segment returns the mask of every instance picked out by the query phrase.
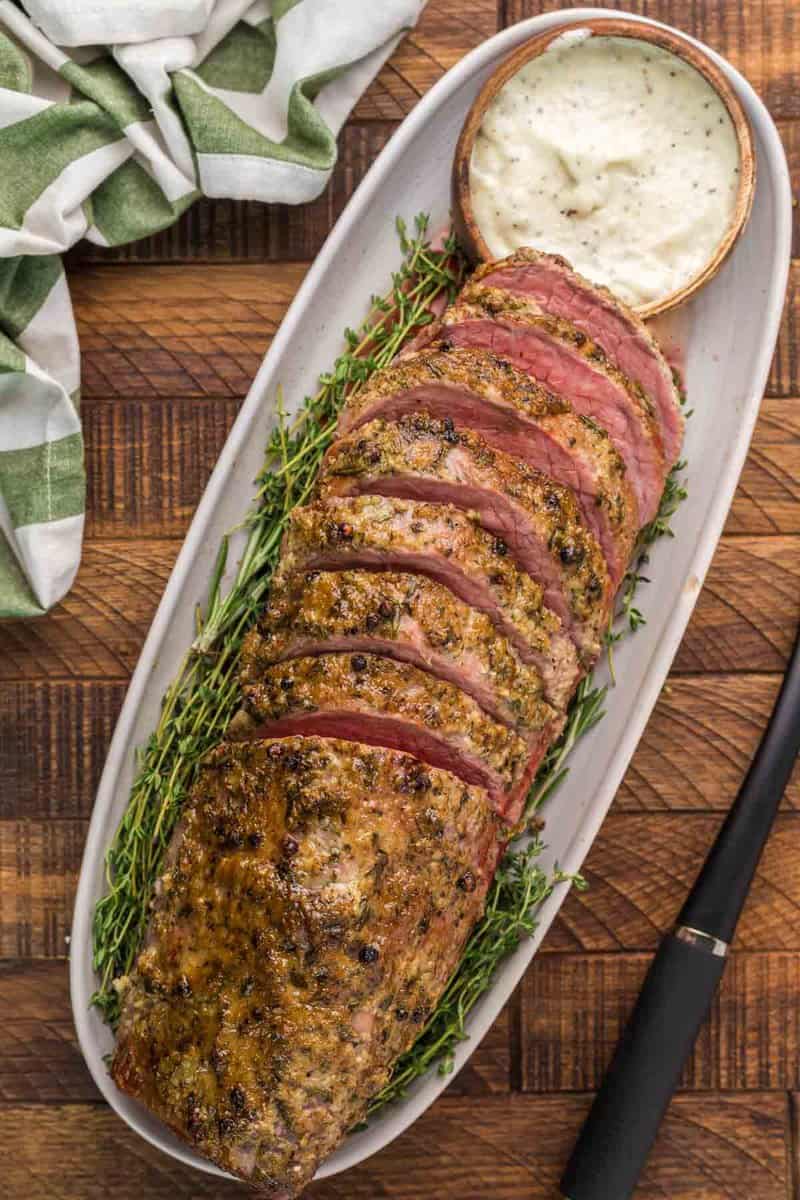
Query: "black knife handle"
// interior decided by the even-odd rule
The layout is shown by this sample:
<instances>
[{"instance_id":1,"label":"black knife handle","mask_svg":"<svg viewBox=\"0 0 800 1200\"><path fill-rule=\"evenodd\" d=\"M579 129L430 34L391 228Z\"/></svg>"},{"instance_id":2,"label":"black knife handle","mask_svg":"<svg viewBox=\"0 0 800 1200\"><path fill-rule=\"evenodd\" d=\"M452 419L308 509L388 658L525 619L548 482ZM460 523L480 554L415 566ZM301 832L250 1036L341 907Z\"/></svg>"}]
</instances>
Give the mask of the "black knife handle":
<instances>
[{"instance_id":1,"label":"black knife handle","mask_svg":"<svg viewBox=\"0 0 800 1200\"><path fill-rule=\"evenodd\" d=\"M800 748L800 631L771 717L739 793L720 831L678 919L678 923L709 931L727 942L731 941L783 794L788 783Z\"/></svg>"},{"instance_id":2,"label":"black knife handle","mask_svg":"<svg viewBox=\"0 0 800 1200\"><path fill-rule=\"evenodd\" d=\"M726 963L726 945L703 935L696 937L682 930L665 936L647 975L639 997L561 1181L562 1194L570 1200L627 1200L632 1194L699 1029L708 1012Z\"/></svg>"}]
</instances>

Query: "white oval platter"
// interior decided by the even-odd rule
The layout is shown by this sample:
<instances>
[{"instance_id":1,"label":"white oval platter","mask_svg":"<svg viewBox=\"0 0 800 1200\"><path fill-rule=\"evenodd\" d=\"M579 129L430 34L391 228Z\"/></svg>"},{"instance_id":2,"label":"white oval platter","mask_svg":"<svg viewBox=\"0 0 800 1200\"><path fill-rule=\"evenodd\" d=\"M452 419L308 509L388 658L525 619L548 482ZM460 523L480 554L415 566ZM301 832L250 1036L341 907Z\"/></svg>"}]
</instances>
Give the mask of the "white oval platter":
<instances>
[{"instance_id":1,"label":"white oval platter","mask_svg":"<svg viewBox=\"0 0 800 1200\"><path fill-rule=\"evenodd\" d=\"M220 539L247 511L273 421L276 390L281 385L290 412L336 359L345 325L356 326L372 294L383 292L399 257L393 217L429 212L434 230L447 223L450 164L459 129L477 91L497 63L523 41L558 23L577 24L591 17L622 17L618 11L586 8L547 14L521 23L486 41L448 72L417 105L371 168L309 271L270 348L212 474L152 624L114 734L91 820L76 900L70 950L72 1004L81 1047L97 1086L119 1116L160 1150L209 1173L224 1174L190 1150L111 1082L103 1058L112 1049L112 1035L89 1003L96 984L91 967L91 917L105 886L104 857L123 812L132 780L135 753L157 722L160 700L192 639L194 606L204 599ZM577 873L611 803L667 675L720 536L750 442L778 333L790 256L791 191L784 153L771 117L748 83L720 57L711 52L739 95L753 127L757 159L757 190L750 224L720 273L684 310L687 388L693 412L686 438L690 495L674 520L675 539L656 546L648 574L657 581L641 594L647 624L615 651L617 685L608 698L606 718L583 741L572 757L569 777L548 806L546 868L557 862L568 873ZM320 1170L320 1178L348 1168L385 1147L434 1101L449 1081L434 1071L411 1089L407 1097L354 1134ZM457 1050L455 1068L463 1066L510 996L558 911L568 889L562 884L540 910L538 933L507 960L469 1019L469 1038Z\"/></svg>"}]
</instances>

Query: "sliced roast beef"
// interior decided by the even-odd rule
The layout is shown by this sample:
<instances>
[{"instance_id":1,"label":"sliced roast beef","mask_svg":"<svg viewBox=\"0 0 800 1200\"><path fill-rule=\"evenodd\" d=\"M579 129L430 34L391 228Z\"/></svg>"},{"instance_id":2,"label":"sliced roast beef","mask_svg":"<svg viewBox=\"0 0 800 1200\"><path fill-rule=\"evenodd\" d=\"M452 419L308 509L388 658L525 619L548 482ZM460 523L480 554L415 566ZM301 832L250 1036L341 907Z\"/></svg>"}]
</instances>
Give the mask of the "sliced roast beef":
<instances>
[{"instance_id":1,"label":"sliced roast beef","mask_svg":"<svg viewBox=\"0 0 800 1200\"><path fill-rule=\"evenodd\" d=\"M601 545L614 585L621 579L629 560L639 522L636 501L623 462L607 434L592 418L576 414L565 398L553 394L525 373L486 351L465 348L445 350L433 348L379 371L364 388L352 394L341 414L338 428L343 435L379 417L390 420L421 412L452 421L457 429L471 428L491 446L519 458L575 493L584 523L594 534Z\"/></svg>"},{"instance_id":2,"label":"sliced roast beef","mask_svg":"<svg viewBox=\"0 0 800 1200\"><path fill-rule=\"evenodd\" d=\"M314 570L343 570L362 569L420 574L440 582L466 603L489 616L496 628L507 637L523 660L541 670L548 698L558 709L564 706L581 672L574 645L555 614L544 605L542 589L513 562L505 543L484 531L475 517L450 506L371 496L332 500L295 509L289 521L278 575Z\"/></svg>"},{"instance_id":3,"label":"sliced roast beef","mask_svg":"<svg viewBox=\"0 0 800 1200\"><path fill-rule=\"evenodd\" d=\"M522 298L504 290L472 284L463 290L457 303L445 313L442 334L450 345L484 348L528 372L552 390L564 395L578 412L594 419L608 434L625 463L637 500L640 521L647 523L655 516L664 486L666 470L658 418L642 389L609 363L599 347L566 320L542 314Z\"/></svg>"},{"instance_id":4,"label":"sliced roast beef","mask_svg":"<svg viewBox=\"0 0 800 1200\"><path fill-rule=\"evenodd\" d=\"M543 587L545 605L557 614L574 639L584 661L590 662L599 654L601 632L608 619L612 591L606 565L593 534L581 524L574 494L517 459L491 448L471 430L456 430L449 419L441 420L420 412L391 423L377 419L334 443L321 467L320 491L322 496L373 494L450 504L477 514L483 527L508 546L519 565Z\"/></svg>"},{"instance_id":5,"label":"sliced roast beef","mask_svg":"<svg viewBox=\"0 0 800 1200\"><path fill-rule=\"evenodd\" d=\"M466 783L485 788L498 812L515 821L535 770L553 733L543 730L535 750L513 731L491 719L472 699L456 687L406 663L361 653L352 655L336 654L290 660L267 668L253 679L245 675L241 684L250 714L260 723L258 735L270 738L299 735L331 737L401 750L430 765L451 772Z\"/></svg>"},{"instance_id":6,"label":"sliced roast beef","mask_svg":"<svg viewBox=\"0 0 800 1200\"><path fill-rule=\"evenodd\" d=\"M277 1200L303 1193L319 1163L366 1114L369 1100L386 1084L395 1059L413 1043L439 1000L482 908L499 849L497 820L484 792L395 751L317 738L223 744L210 754L199 775L156 893L148 941L122 991L122 1014L111 1074L118 1086L145 1105L197 1151Z\"/></svg>"},{"instance_id":7,"label":"sliced roast beef","mask_svg":"<svg viewBox=\"0 0 800 1200\"><path fill-rule=\"evenodd\" d=\"M316 571L281 577L273 587L268 607L257 628L248 635L242 653L243 678L249 682L257 680L266 667L292 658L336 652L379 654L407 662L461 688L496 720L517 730L523 736L539 732L555 715L545 699L542 679L536 668L523 662L509 640L496 629L486 614L470 607L439 583L422 575L357 571Z\"/></svg>"},{"instance_id":8,"label":"sliced roast beef","mask_svg":"<svg viewBox=\"0 0 800 1200\"><path fill-rule=\"evenodd\" d=\"M471 278L486 287L498 287L523 296L540 311L569 321L601 347L609 361L631 379L639 383L659 413L665 458L668 466L673 465L679 456L684 426L679 394L671 368L646 325L637 315L606 288L593 285L572 269L566 259L527 248L522 248L506 259L482 264Z\"/></svg>"},{"instance_id":9,"label":"sliced roast beef","mask_svg":"<svg viewBox=\"0 0 800 1200\"><path fill-rule=\"evenodd\" d=\"M658 423L642 390L611 364L580 326L520 284L518 295L477 282L445 317L447 341L386 371L350 400L320 485L324 497L291 513L267 611L245 643L240 676L245 706L199 771L156 889L146 943L129 978L119 981L122 1009L112 1078L203 1155L277 1200L299 1197L320 1162L364 1115L395 1063L433 1013L478 918L504 842L521 817L531 781L549 745L562 729L574 686L591 659L638 525L652 516L665 477Z\"/></svg>"}]
</instances>

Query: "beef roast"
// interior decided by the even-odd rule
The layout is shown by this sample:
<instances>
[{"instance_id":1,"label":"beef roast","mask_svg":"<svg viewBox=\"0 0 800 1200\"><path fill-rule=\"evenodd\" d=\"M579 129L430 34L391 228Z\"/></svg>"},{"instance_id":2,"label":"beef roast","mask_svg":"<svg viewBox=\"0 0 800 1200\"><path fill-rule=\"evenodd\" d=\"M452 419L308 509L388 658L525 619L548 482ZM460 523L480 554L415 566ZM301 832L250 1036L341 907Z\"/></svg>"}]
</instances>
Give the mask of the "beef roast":
<instances>
[{"instance_id":1,"label":"beef roast","mask_svg":"<svg viewBox=\"0 0 800 1200\"><path fill-rule=\"evenodd\" d=\"M525 299L504 290L473 283L463 290L456 304L445 313L441 335L452 345L477 347L488 350L528 372L552 390L567 396L576 411L590 417L606 430L625 463L637 500L640 521L647 523L654 518L664 488L666 468L659 422L652 405L641 388L608 362L602 350L581 331L564 319L541 314L536 307L527 305Z\"/></svg>"},{"instance_id":2,"label":"beef roast","mask_svg":"<svg viewBox=\"0 0 800 1200\"><path fill-rule=\"evenodd\" d=\"M242 709L228 728L228 741L208 755L171 843L145 944L130 978L120 980L121 1018L112 1069L113 1079L201 1153L277 1200L299 1196L320 1162L361 1118L400 1055L420 1034L451 977L540 761L562 727L575 684L592 660L640 523L652 519L681 429L659 357L630 313L548 256L521 253L480 273L427 336L440 342L377 374L350 395L320 480L321 497L290 515L268 607L244 643L241 667Z\"/></svg>"},{"instance_id":3,"label":"beef roast","mask_svg":"<svg viewBox=\"0 0 800 1200\"><path fill-rule=\"evenodd\" d=\"M574 495L520 460L491 448L471 430L456 430L449 418L442 420L421 412L390 422L375 420L333 443L322 466L320 488L321 496L375 494L454 505L477 514L482 526L506 544L520 566L543 587L545 605L556 613L573 637L584 661L593 662L599 652L601 632L607 624L612 593L606 565L594 536L582 525Z\"/></svg>"},{"instance_id":4,"label":"beef roast","mask_svg":"<svg viewBox=\"0 0 800 1200\"><path fill-rule=\"evenodd\" d=\"M523 296L543 313L567 320L601 347L609 361L642 387L658 411L666 461L671 467L679 456L683 435L684 423L678 390L672 370L645 323L629 308L606 288L593 285L572 269L564 258L523 247L505 259L481 264L471 279L488 287L498 287Z\"/></svg>"},{"instance_id":5,"label":"beef roast","mask_svg":"<svg viewBox=\"0 0 800 1200\"><path fill-rule=\"evenodd\" d=\"M581 672L573 642L556 615L543 604L542 589L513 563L505 544L482 529L477 519L450 506L371 496L333 500L296 509L291 516L285 537L279 573L312 570L362 569L419 573L442 583L467 604L487 614L501 633L509 639L523 660L538 667L546 684L548 698L559 708L573 690Z\"/></svg>"},{"instance_id":6,"label":"beef roast","mask_svg":"<svg viewBox=\"0 0 800 1200\"><path fill-rule=\"evenodd\" d=\"M280 577L273 587L267 609L254 630L247 636L241 657L244 683L256 681L267 666L293 658L335 652L380 654L410 663L461 688L495 719L517 730L524 736L540 730L553 715L544 698L544 684L537 668L523 662L510 642L492 624L487 615L467 605L444 586L425 576L385 572L352 571L315 571Z\"/></svg>"},{"instance_id":7,"label":"beef roast","mask_svg":"<svg viewBox=\"0 0 800 1200\"><path fill-rule=\"evenodd\" d=\"M464 781L487 789L498 811L516 820L534 770L553 732L544 725L535 743L528 742L481 710L474 700L456 687L408 664L369 654L331 654L290 660L265 669L251 680L246 674L242 682L248 710L259 723L260 736L283 737L297 734L316 735L385 746L412 754L423 762L451 772Z\"/></svg>"},{"instance_id":8,"label":"beef roast","mask_svg":"<svg viewBox=\"0 0 800 1200\"><path fill-rule=\"evenodd\" d=\"M465 939L479 916L499 850L497 820L484 792L393 750L310 737L222 745L207 759L172 844L166 870L157 890L148 940L130 979L122 981L122 1016L111 1073L118 1086L144 1104L195 1149L276 1200L301 1193L320 1162L365 1115L367 1102L386 1082L394 1061L417 1037L461 955Z\"/></svg>"},{"instance_id":9,"label":"beef roast","mask_svg":"<svg viewBox=\"0 0 800 1200\"><path fill-rule=\"evenodd\" d=\"M622 460L606 432L590 417L577 415L565 398L547 390L530 376L488 352L469 348L442 349L435 346L376 373L367 385L350 396L339 418L339 433L346 434L377 418L391 420L421 412L452 420L456 428L474 429L491 447L513 455L574 492L584 522L601 544L613 583L617 583L627 567L639 523L636 500Z\"/></svg>"}]
</instances>

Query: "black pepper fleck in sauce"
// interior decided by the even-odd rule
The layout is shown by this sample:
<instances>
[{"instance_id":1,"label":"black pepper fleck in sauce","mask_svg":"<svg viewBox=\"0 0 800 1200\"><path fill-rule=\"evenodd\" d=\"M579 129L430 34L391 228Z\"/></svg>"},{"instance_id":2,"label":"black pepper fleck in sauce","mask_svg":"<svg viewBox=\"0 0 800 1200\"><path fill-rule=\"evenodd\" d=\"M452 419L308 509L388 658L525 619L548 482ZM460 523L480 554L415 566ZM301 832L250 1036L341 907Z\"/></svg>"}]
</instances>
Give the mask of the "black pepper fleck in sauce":
<instances>
[{"instance_id":1,"label":"black pepper fleck in sauce","mask_svg":"<svg viewBox=\"0 0 800 1200\"><path fill-rule=\"evenodd\" d=\"M563 35L504 85L485 114L473 152L470 175L474 214L492 253L500 257L525 244L562 255L594 282L607 285L631 305L647 304L678 289L696 274L712 256L730 224L737 188L730 183L738 170L738 144L730 115L709 81L677 56L637 39L591 36L579 30ZM506 203L498 208L497 197L502 194Z\"/></svg>"}]
</instances>

